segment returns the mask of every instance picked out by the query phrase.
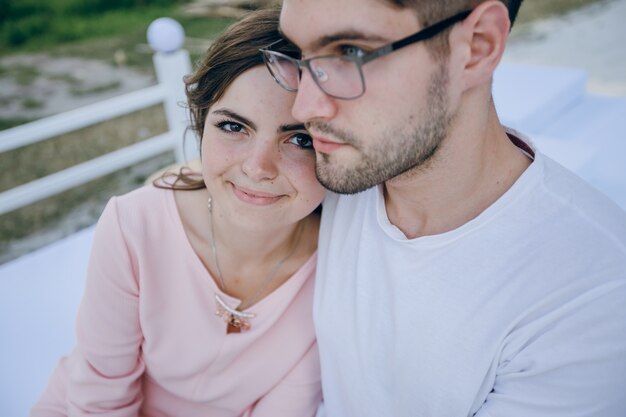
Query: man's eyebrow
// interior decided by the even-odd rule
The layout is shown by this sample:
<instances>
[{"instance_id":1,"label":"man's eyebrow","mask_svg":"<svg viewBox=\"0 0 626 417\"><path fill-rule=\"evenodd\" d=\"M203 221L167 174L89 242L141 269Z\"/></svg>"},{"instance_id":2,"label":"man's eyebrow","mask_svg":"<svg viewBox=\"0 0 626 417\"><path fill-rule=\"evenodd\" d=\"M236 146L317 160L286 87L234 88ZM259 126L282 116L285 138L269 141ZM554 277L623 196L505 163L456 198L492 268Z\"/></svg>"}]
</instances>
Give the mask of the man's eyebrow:
<instances>
[{"instance_id":1,"label":"man's eyebrow","mask_svg":"<svg viewBox=\"0 0 626 417\"><path fill-rule=\"evenodd\" d=\"M388 39L378 35L365 33L361 31L355 30L347 30L339 32L330 35L326 35L316 40L312 45L314 50L323 48L333 43L341 41L388 41Z\"/></svg>"},{"instance_id":2,"label":"man's eyebrow","mask_svg":"<svg viewBox=\"0 0 626 417\"><path fill-rule=\"evenodd\" d=\"M374 34L367 34L355 29L349 29L342 31L330 35L326 35L312 42L309 49L315 51L323 48L335 42L342 41L354 41L356 40L363 41L389 42L387 38ZM297 46L301 50L303 49L290 39L279 27L279 32L284 39Z\"/></svg>"},{"instance_id":3,"label":"man's eyebrow","mask_svg":"<svg viewBox=\"0 0 626 417\"><path fill-rule=\"evenodd\" d=\"M212 112L214 114L226 116L235 120L242 123L247 125L254 130L257 130L256 124L248 119L231 110L227 109L219 109Z\"/></svg>"},{"instance_id":4,"label":"man's eyebrow","mask_svg":"<svg viewBox=\"0 0 626 417\"><path fill-rule=\"evenodd\" d=\"M306 130L304 124L284 124L279 127L278 132L281 133L293 131L302 130Z\"/></svg>"}]
</instances>

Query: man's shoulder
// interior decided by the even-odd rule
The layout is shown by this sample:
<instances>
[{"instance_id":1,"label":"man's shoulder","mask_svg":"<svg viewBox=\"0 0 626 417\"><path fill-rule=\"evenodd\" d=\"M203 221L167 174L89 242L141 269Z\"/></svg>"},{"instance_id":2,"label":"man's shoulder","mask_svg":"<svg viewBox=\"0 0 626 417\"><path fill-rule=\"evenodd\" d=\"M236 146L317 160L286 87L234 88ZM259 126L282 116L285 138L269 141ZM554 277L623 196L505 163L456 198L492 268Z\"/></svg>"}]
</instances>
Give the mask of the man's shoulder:
<instances>
[{"instance_id":1,"label":"man's shoulder","mask_svg":"<svg viewBox=\"0 0 626 417\"><path fill-rule=\"evenodd\" d=\"M581 222L581 226L587 224L595 228L604 230L609 234L614 235L619 238L623 245L626 245L626 212L608 197L577 175L546 156L543 156L545 166L542 191L548 203L561 208L566 213Z\"/></svg>"}]
</instances>

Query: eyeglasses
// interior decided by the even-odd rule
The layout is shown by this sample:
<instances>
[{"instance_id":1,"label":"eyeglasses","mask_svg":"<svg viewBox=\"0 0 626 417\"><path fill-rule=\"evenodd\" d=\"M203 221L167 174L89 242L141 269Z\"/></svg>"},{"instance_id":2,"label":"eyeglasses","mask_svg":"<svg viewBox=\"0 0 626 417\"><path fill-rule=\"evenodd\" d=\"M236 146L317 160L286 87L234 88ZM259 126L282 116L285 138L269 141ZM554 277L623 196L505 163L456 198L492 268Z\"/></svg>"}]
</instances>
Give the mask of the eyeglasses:
<instances>
[{"instance_id":1,"label":"eyeglasses","mask_svg":"<svg viewBox=\"0 0 626 417\"><path fill-rule=\"evenodd\" d=\"M376 49L360 56L329 55L313 57L308 59L296 59L279 52L270 49L275 43L261 50L265 63L271 74L278 84L288 91L297 92L302 73L302 67L308 69L317 85L325 94L338 99L356 99L365 93L365 81L362 70L362 66L369 62L409 45L432 38L449 27L465 19L472 11L466 10L425 28L409 36Z\"/></svg>"}]
</instances>

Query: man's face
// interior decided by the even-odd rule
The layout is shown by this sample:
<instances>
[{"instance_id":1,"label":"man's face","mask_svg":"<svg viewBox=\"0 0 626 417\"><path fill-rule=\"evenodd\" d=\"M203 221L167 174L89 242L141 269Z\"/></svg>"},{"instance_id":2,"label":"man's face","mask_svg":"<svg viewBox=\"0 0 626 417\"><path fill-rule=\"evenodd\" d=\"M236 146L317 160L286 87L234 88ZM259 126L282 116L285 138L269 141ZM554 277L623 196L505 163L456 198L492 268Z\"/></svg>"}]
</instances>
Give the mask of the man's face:
<instances>
[{"instance_id":1,"label":"man's face","mask_svg":"<svg viewBox=\"0 0 626 417\"><path fill-rule=\"evenodd\" d=\"M317 160L316 167L318 180L330 190L341 193L356 193L388 180L423 164L435 155L439 145L446 135L451 118L448 111L446 66L433 60L422 43L407 47L362 66L366 89L362 96L353 100L339 100L324 94L314 82L307 70L304 70L292 112L295 118L305 123L313 136ZM284 0L280 23L282 32L302 50L303 58L323 55L358 54L369 51L420 30L414 10L393 8L380 0Z\"/></svg>"}]
</instances>

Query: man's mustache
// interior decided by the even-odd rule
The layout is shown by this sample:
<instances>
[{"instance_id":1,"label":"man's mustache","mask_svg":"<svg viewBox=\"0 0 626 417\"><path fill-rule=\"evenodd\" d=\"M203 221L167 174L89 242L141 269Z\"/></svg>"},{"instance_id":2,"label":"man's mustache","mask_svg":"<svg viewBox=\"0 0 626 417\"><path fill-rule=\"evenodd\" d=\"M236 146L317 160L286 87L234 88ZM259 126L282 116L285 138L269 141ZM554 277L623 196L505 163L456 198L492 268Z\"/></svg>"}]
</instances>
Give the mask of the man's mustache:
<instances>
[{"instance_id":1,"label":"man's mustache","mask_svg":"<svg viewBox=\"0 0 626 417\"><path fill-rule=\"evenodd\" d=\"M351 145L357 145L357 140L351 133L335 127L331 126L330 124L318 121L313 121L305 123L306 130L313 131L316 133L319 133L330 136L340 142Z\"/></svg>"}]
</instances>

